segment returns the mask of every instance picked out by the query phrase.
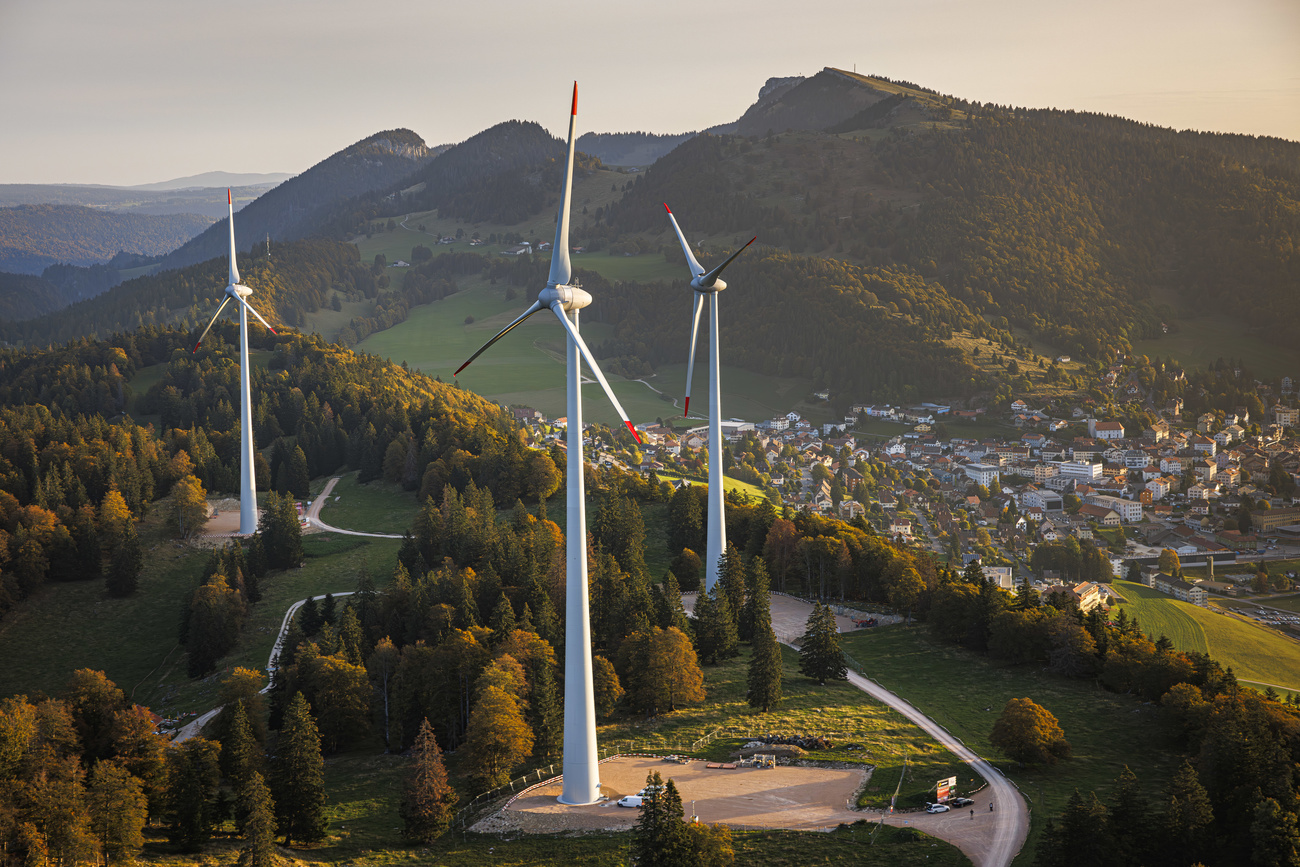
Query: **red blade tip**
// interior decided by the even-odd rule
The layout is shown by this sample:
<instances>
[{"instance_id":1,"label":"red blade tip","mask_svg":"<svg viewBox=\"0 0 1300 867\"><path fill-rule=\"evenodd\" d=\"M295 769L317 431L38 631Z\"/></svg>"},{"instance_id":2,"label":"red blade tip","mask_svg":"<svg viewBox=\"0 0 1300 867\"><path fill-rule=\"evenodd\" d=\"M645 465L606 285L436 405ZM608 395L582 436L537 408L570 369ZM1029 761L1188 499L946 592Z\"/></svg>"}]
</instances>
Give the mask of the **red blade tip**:
<instances>
[{"instance_id":1,"label":"red blade tip","mask_svg":"<svg viewBox=\"0 0 1300 867\"><path fill-rule=\"evenodd\" d=\"M575 80L574 84L572 102L571 115L576 116L577 100L577 83Z\"/></svg>"},{"instance_id":2,"label":"red blade tip","mask_svg":"<svg viewBox=\"0 0 1300 867\"><path fill-rule=\"evenodd\" d=\"M689 402L690 398L688 395L685 399L685 403L683 417L687 417L689 410Z\"/></svg>"},{"instance_id":3,"label":"red blade tip","mask_svg":"<svg viewBox=\"0 0 1300 867\"><path fill-rule=\"evenodd\" d=\"M670 208L669 207L665 202L664 204L665 210L670 214L672 213Z\"/></svg>"},{"instance_id":4,"label":"red blade tip","mask_svg":"<svg viewBox=\"0 0 1300 867\"><path fill-rule=\"evenodd\" d=\"M461 365L453 374L454 377L458 375L461 371L467 367L470 362L467 362Z\"/></svg>"},{"instance_id":5,"label":"red blade tip","mask_svg":"<svg viewBox=\"0 0 1300 867\"><path fill-rule=\"evenodd\" d=\"M642 441L638 433L631 422L625 420L625 424L631 433L638 444L642 444Z\"/></svg>"},{"instance_id":6,"label":"red blade tip","mask_svg":"<svg viewBox=\"0 0 1300 867\"><path fill-rule=\"evenodd\" d=\"M232 205L233 203L231 191L228 187L228 204Z\"/></svg>"}]
</instances>

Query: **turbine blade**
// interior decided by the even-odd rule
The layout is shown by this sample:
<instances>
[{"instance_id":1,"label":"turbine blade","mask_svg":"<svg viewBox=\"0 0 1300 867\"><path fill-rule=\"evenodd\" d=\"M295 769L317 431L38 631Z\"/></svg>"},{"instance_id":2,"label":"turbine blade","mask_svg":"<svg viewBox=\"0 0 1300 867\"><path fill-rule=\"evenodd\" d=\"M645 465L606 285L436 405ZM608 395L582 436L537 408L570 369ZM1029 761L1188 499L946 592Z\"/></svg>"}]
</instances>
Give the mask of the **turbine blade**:
<instances>
[{"instance_id":1,"label":"turbine blade","mask_svg":"<svg viewBox=\"0 0 1300 867\"><path fill-rule=\"evenodd\" d=\"M756 236L736 251L721 264L700 278L700 283L706 286L711 285L718 277L725 268L742 252L756 240Z\"/></svg>"},{"instance_id":2,"label":"turbine blade","mask_svg":"<svg viewBox=\"0 0 1300 867\"><path fill-rule=\"evenodd\" d=\"M230 238L229 269L229 285L233 286L239 284L240 280L236 262L236 245L233 224L233 200L231 191L228 187L229 228Z\"/></svg>"},{"instance_id":3,"label":"turbine blade","mask_svg":"<svg viewBox=\"0 0 1300 867\"><path fill-rule=\"evenodd\" d=\"M632 434L637 443L641 444L642 440L626 414L596 362L590 351L577 330L556 301L556 305L550 308L560 320L590 369L602 387L624 423Z\"/></svg>"},{"instance_id":4,"label":"turbine blade","mask_svg":"<svg viewBox=\"0 0 1300 867\"><path fill-rule=\"evenodd\" d=\"M572 275L569 248L569 220L575 146L574 138L577 98L577 84L575 80L574 87L568 137L565 173L557 220L555 240L552 250L551 266L548 280L549 286L568 284Z\"/></svg>"},{"instance_id":5,"label":"turbine blade","mask_svg":"<svg viewBox=\"0 0 1300 867\"><path fill-rule=\"evenodd\" d=\"M240 303L250 312L273 334L279 334L275 330L247 301L242 298L239 298Z\"/></svg>"},{"instance_id":6,"label":"turbine blade","mask_svg":"<svg viewBox=\"0 0 1300 867\"><path fill-rule=\"evenodd\" d=\"M703 293L695 292L694 311L691 330L690 349L688 357L688 366L683 417L688 417L693 375L693 366L699 325L703 308L704 297Z\"/></svg>"},{"instance_id":7,"label":"turbine blade","mask_svg":"<svg viewBox=\"0 0 1300 867\"><path fill-rule=\"evenodd\" d=\"M666 203L663 204L666 210L673 228L676 233L690 268L692 279L705 273L705 269L699 264L689 246L671 210Z\"/></svg>"},{"instance_id":8,"label":"turbine blade","mask_svg":"<svg viewBox=\"0 0 1300 867\"><path fill-rule=\"evenodd\" d=\"M540 301L535 301L527 310L482 346L465 362L458 368L453 375L457 375L492 345L529 317L543 308Z\"/></svg>"},{"instance_id":9,"label":"turbine blade","mask_svg":"<svg viewBox=\"0 0 1300 867\"><path fill-rule=\"evenodd\" d=\"M203 340L206 336L226 305L230 301L233 296L228 293L217 309L213 317L196 342L194 349L192 350L192 354L197 352Z\"/></svg>"}]
</instances>

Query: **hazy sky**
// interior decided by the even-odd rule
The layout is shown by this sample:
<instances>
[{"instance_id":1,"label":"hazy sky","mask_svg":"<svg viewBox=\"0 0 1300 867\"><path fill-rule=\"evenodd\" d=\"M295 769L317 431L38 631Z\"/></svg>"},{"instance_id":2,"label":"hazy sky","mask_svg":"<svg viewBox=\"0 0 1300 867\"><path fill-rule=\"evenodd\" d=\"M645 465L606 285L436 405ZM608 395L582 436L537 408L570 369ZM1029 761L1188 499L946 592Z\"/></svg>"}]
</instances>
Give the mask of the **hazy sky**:
<instances>
[{"instance_id":1,"label":"hazy sky","mask_svg":"<svg viewBox=\"0 0 1300 867\"><path fill-rule=\"evenodd\" d=\"M580 81L579 131L687 131L737 119L769 76L813 75L826 65L902 79L976 101L1107 112L1167 126L1300 138L1300 3L1295 0L1073 0L906 0L852 0L640 3L411 0L221 0L0 0L0 182L143 184L207 171L298 172L381 128L409 127L431 144L459 141L503 119L529 118L560 134L567 120L569 82Z\"/></svg>"}]
</instances>

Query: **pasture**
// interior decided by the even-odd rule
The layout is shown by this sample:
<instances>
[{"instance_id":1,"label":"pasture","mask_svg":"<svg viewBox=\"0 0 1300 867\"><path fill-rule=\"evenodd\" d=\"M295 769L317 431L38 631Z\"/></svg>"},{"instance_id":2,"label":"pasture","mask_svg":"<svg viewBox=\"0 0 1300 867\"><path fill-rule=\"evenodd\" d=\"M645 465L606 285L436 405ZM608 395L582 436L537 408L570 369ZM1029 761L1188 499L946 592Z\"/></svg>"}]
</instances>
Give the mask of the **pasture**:
<instances>
[{"instance_id":1,"label":"pasture","mask_svg":"<svg viewBox=\"0 0 1300 867\"><path fill-rule=\"evenodd\" d=\"M1131 768L1150 796L1162 791L1177 765L1177 754L1152 733L1158 709L1131 697L1108 693L1093 682L1053 677L1038 665L1006 666L955 646L933 644L922 627L893 626L857 631L841 636L842 648L863 665L865 673L947 728L978 754L991 760L1018 786L1031 804L1031 834L1016 864L1027 865L1047 819L1058 815L1074 790L1095 790L1104 801L1125 765ZM1051 768L1018 768L988 741L993 724L1010 698L1029 697L1055 715L1073 749L1072 757Z\"/></svg>"},{"instance_id":2,"label":"pasture","mask_svg":"<svg viewBox=\"0 0 1300 867\"><path fill-rule=\"evenodd\" d=\"M1267 685L1300 691L1300 644L1273 630L1243 619L1180 601L1140 584L1118 581L1114 583L1129 602L1124 606L1130 617L1137 617L1143 632L1157 638L1163 633L1181 650L1207 652L1226 668L1230 667L1241 681L1263 688Z\"/></svg>"},{"instance_id":3,"label":"pasture","mask_svg":"<svg viewBox=\"0 0 1300 867\"><path fill-rule=\"evenodd\" d=\"M477 283L447 298L412 309L406 321L366 338L355 349L400 362L429 375L452 381L454 371L484 343L526 309L531 300L523 296L507 302L504 287ZM552 314L540 311L492 347L456 378L462 387L504 404L532 406L552 418L566 415L564 332ZM788 411L804 399L810 384L800 378L772 378L725 366L722 371L724 416L758 420ZM640 382L608 374L607 379L634 424L678 418L685 381L685 362L679 365L664 365L656 375ZM620 423L597 381L584 373L584 419L612 426ZM590 320L582 324L581 333L590 347L612 337L611 326ZM697 401L707 400L707 374L698 363L693 391Z\"/></svg>"}]
</instances>

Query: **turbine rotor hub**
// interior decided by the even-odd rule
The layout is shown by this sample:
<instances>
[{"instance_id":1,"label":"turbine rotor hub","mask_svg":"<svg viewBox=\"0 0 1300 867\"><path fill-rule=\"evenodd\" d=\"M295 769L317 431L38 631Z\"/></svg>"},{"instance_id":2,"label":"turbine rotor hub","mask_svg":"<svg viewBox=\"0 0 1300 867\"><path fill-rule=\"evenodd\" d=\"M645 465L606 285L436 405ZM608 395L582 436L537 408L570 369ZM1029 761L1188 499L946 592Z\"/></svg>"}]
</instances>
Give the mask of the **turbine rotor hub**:
<instances>
[{"instance_id":1,"label":"turbine rotor hub","mask_svg":"<svg viewBox=\"0 0 1300 867\"><path fill-rule=\"evenodd\" d=\"M227 291L232 294L244 300L252 294L251 288L241 284L236 284L229 287Z\"/></svg>"},{"instance_id":2,"label":"turbine rotor hub","mask_svg":"<svg viewBox=\"0 0 1300 867\"><path fill-rule=\"evenodd\" d=\"M700 283L700 278L696 277L691 284L696 291L703 293L716 293L726 289L727 285L721 278L715 278L712 284L705 286Z\"/></svg>"},{"instance_id":3,"label":"turbine rotor hub","mask_svg":"<svg viewBox=\"0 0 1300 867\"><path fill-rule=\"evenodd\" d=\"M554 306L558 302L564 311L578 310L589 306L592 302L592 296L584 290L576 286L560 284L552 286L549 285L539 293L538 300L541 304L549 308Z\"/></svg>"}]
</instances>

